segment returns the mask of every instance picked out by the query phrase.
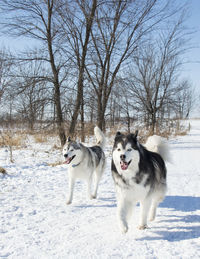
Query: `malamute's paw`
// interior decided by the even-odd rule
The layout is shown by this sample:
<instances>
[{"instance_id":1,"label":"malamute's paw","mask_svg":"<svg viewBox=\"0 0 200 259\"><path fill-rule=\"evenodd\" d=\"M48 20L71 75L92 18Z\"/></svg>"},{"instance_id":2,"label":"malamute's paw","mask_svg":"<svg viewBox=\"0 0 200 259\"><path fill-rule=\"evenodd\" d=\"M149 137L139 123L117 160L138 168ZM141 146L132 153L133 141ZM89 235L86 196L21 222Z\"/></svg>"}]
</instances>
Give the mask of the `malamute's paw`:
<instances>
[{"instance_id":1,"label":"malamute's paw","mask_svg":"<svg viewBox=\"0 0 200 259\"><path fill-rule=\"evenodd\" d=\"M128 227L127 226L123 226L122 228L121 226L121 230L122 234L124 234L128 232Z\"/></svg>"},{"instance_id":2,"label":"malamute's paw","mask_svg":"<svg viewBox=\"0 0 200 259\"><path fill-rule=\"evenodd\" d=\"M155 220L155 216L151 216L149 219L149 221L154 221Z\"/></svg>"},{"instance_id":3,"label":"malamute's paw","mask_svg":"<svg viewBox=\"0 0 200 259\"><path fill-rule=\"evenodd\" d=\"M150 228L146 225L141 225L143 226L138 226L138 229L141 230L147 229Z\"/></svg>"},{"instance_id":4,"label":"malamute's paw","mask_svg":"<svg viewBox=\"0 0 200 259\"><path fill-rule=\"evenodd\" d=\"M120 224L120 229L122 233L123 234L127 233L128 229L128 226L123 224Z\"/></svg>"}]
</instances>

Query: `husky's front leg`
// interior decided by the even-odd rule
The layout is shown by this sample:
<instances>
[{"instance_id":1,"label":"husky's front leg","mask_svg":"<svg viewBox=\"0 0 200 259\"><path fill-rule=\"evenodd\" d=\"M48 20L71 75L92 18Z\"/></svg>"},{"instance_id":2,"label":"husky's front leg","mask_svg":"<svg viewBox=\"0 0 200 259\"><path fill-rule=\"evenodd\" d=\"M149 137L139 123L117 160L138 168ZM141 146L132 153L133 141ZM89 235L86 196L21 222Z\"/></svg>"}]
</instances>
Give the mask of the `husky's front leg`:
<instances>
[{"instance_id":1,"label":"husky's front leg","mask_svg":"<svg viewBox=\"0 0 200 259\"><path fill-rule=\"evenodd\" d=\"M97 192L99 183L102 175L103 170L100 166L98 169L96 169L94 176L94 189L93 198L96 198L97 196Z\"/></svg>"},{"instance_id":2,"label":"husky's front leg","mask_svg":"<svg viewBox=\"0 0 200 259\"><path fill-rule=\"evenodd\" d=\"M140 216L139 229L142 230L148 228L147 223L147 218L149 210L151 203L151 199L149 198L148 198L144 199L144 200L140 202Z\"/></svg>"},{"instance_id":3,"label":"husky's front leg","mask_svg":"<svg viewBox=\"0 0 200 259\"><path fill-rule=\"evenodd\" d=\"M95 198L92 194L91 188L92 186L92 176L90 176L87 181L87 194L89 199L94 199Z\"/></svg>"},{"instance_id":4,"label":"husky's front leg","mask_svg":"<svg viewBox=\"0 0 200 259\"><path fill-rule=\"evenodd\" d=\"M71 178L70 176L69 181L69 195L66 203L69 204L71 204L73 197L73 191L75 182L74 178Z\"/></svg>"}]
</instances>

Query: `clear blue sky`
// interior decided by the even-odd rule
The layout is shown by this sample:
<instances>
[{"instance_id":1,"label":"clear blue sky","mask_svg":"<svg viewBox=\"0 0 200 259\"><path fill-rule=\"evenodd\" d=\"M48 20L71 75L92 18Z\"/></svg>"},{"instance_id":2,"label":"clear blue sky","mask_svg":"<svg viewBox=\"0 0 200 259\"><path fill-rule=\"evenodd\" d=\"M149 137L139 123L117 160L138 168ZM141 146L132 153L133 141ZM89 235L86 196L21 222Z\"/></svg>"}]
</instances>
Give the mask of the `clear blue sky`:
<instances>
[{"instance_id":1,"label":"clear blue sky","mask_svg":"<svg viewBox=\"0 0 200 259\"><path fill-rule=\"evenodd\" d=\"M189 14L190 12L190 17L189 17L187 22L187 26L195 31L193 35L191 37L191 42L190 42L194 47L186 54L186 58L188 62L184 65L182 73L182 77L185 77L189 79L198 92L200 92L200 0L188 0L190 7Z\"/></svg>"}]
</instances>

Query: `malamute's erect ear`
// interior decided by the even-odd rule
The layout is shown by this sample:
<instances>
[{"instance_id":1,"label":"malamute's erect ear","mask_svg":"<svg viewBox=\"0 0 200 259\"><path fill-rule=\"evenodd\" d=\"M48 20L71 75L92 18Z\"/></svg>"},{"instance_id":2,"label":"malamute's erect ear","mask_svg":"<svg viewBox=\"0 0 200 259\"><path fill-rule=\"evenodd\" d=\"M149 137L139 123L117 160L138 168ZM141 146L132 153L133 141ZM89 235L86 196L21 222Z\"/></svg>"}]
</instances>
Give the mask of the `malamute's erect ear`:
<instances>
[{"instance_id":1,"label":"malamute's erect ear","mask_svg":"<svg viewBox=\"0 0 200 259\"><path fill-rule=\"evenodd\" d=\"M136 133L131 133L129 136L133 139L137 141L138 131L137 129L135 132Z\"/></svg>"}]
</instances>

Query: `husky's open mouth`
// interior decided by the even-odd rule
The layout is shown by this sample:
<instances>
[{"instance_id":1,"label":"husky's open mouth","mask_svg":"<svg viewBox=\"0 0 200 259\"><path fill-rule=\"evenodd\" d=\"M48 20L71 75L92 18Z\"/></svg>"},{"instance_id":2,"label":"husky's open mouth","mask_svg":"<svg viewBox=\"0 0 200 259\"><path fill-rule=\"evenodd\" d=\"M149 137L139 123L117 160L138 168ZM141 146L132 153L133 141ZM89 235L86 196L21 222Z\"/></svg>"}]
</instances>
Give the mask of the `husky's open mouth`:
<instances>
[{"instance_id":1,"label":"husky's open mouth","mask_svg":"<svg viewBox=\"0 0 200 259\"><path fill-rule=\"evenodd\" d=\"M123 170L127 170L129 165L130 164L132 160L128 161L130 162L120 161L121 169Z\"/></svg>"},{"instance_id":2,"label":"husky's open mouth","mask_svg":"<svg viewBox=\"0 0 200 259\"><path fill-rule=\"evenodd\" d=\"M74 159L76 155L75 155L71 157L66 157L66 159L64 163L66 164L70 164L73 159Z\"/></svg>"}]
</instances>

